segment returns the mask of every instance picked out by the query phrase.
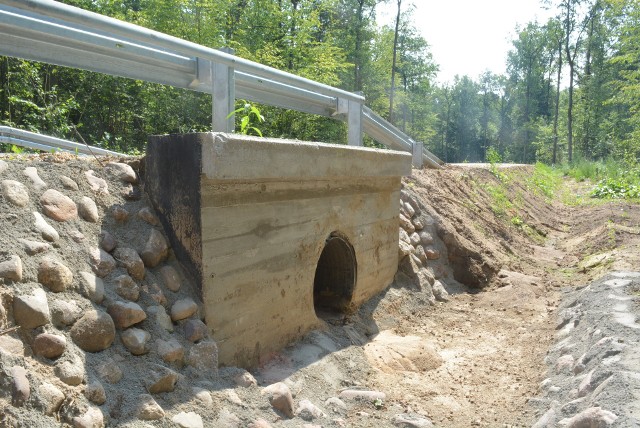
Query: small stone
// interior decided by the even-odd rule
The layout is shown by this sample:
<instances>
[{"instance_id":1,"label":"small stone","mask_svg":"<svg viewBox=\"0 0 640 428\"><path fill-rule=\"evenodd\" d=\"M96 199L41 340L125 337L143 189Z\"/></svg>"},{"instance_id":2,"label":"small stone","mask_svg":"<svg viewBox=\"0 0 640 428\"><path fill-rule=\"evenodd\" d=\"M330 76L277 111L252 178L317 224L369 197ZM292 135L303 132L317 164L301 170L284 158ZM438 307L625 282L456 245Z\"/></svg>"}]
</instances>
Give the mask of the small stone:
<instances>
[{"instance_id":1,"label":"small stone","mask_svg":"<svg viewBox=\"0 0 640 428\"><path fill-rule=\"evenodd\" d=\"M274 408L290 418L294 417L294 411L293 398L289 388L284 382L278 382L265 387L261 393L263 395L267 395L269 402Z\"/></svg>"},{"instance_id":2,"label":"small stone","mask_svg":"<svg viewBox=\"0 0 640 428\"><path fill-rule=\"evenodd\" d=\"M74 386L78 385L83 382L84 376L84 365L76 361L62 361L55 365L54 372L59 379L63 382L69 385Z\"/></svg>"},{"instance_id":3,"label":"small stone","mask_svg":"<svg viewBox=\"0 0 640 428\"><path fill-rule=\"evenodd\" d=\"M174 267L167 265L160 268L160 275L165 285L170 291L175 292L179 291L181 287L181 282L178 273Z\"/></svg>"},{"instance_id":4,"label":"small stone","mask_svg":"<svg viewBox=\"0 0 640 428\"><path fill-rule=\"evenodd\" d=\"M574 358L571 354L567 354L558 358L556 362L556 373L566 372L570 372L574 364Z\"/></svg>"},{"instance_id":5,"label":"small stone","mask_svg":"<svg viewBox=\"0 0 640 428\"><path fill-rule=\"evenodd\" d=\"M213 405L213 400L208 390L198 387L194 387L193 386L192 391L196 399L203 405L207 407L209 407Z\"/></svg>"},{"instance_id":6,"label":"small stone","mask_svg":"<svg viewBox=\"0 0 640 428\"><path fill-rule=\"evenodd\" d=\"M430 428L434 426L432 422L428 419L422 416L414 414L409 414L408 413L395 415L392 419L392 422L395 426L405 428Z\"/></svg>"},{"instance_id":7,"label":"small stone","mask_svg":"<svg viewBox=\"0 0 640 428\"><path fill-rule=\"evenodd\" d=\"M78 416L74 417L72 421L74 428L104 428L104 417L101 410L96 407L90 407L82 416Z\"/></svg>"},{"instance_id":8,"label":"small stone","mask_svg":"<svg viewBox=\"0 0 640 428\"><path fill-rule=\"evenodd\" d=\"M65 189L77 191L79 188L77 183L72 179L66 176L62 175L59 177L62 185Z\"/></svg>"},{"instance_id":9,"label":"small stone","mask_svg":"<svg viewBox=\"0 0 640 428\"><path fill-rule=\"evenodd\" d=\"M99 218L99 214L97 206L93 199L83 196L78 204L78 212L81 218L86 221L94 223L98 222Z\"/></svg>"},{"instance_id":10,"label":"small stone","mask_svg":"<svg viewBox=\"0 0 640 428\"><path fill-rule=\"evenodd\" d=\"M227 389L226 392L226 397L230 403L243 407L246 407L246 405L240 398L234 389Z\"/></svg>"},{"instance_id":11,"label":"small stone","mask_svg":"<svg viewBox=\"0 0 640 428\"><path fill-rule=\"evenodd\" d=\"M105 231L103 231L100 235L100 239L99 244L102 249L110 253L112 251L116 248L117 244L116 240L115 239L109 232Z\"/></svg>"},{"instance_id":12,"label":"small stone","mask_svg":"<svg viewBox=\"0 0 640 428\"><path fill-rule=\"evenodd\" d=\"M44 381L37 389L37 398L43 410L43 413L48 416L52 416L57 413L65 398L64 393L58 388L52 384Z\"/></svg>"},{"instance_id":13,"label":"small stone","mask_svg":"<svg viewBox=\"0 0 640 428\"><path fill-rule=\"evenodd\" d=\"M56 359L64 353L66 346L66 339L64 336L48 333L43 333L36 336L32 345L32 348L35 354L50 359Z\"/></svg>"},{"instance_id":14,"label":"small stone","mask_svg":"<svg viewBox=\"0 0 640 428\"><path fill-rule=\"evenodd\" d=\"M116 262L110 254L100 248L95 247L90 250L89 255L89 262L95 274L102 278L108 275L116 266Z\"/></svg>"},{"instance_id":15,"label":"small stone","mask_svg":"<svg viewBox=\"0 0 640 428\"><path fill-rule=\"evenodd\" d=\"M125 329L146 319L146 314L142 308L137 304L133 302L123 302L117 301L108 306L107 312L113 319L115 326L121 329Z\"/></svg>"},{"instance_id":16,"label":"small stone","mask_svg":"<svg viewBox=\"0 0 640 428\"><path fill-rule=\"evenodd\" d=\"M134 184L136 184L138 180L135 172L132 167L126 164L122 163L111 162L106 165L107 169L118 178L124 182Z\"/></svg>"},{"instance_id":17,"label":"small stone","mask_svg":"<svg viewBox=\"0 0 640 428\"><path fill-rule=\"evenodd\" d=\"M431 260L436 260L440 258L440 252L437 250L430 248L426 248L425 251L425 253L428 259Z\"/></svg>"},{"instance_id":18,"label":"small stone","mask_svg":"<svg viewBox=\"0 0 640 428\"><path fill-rule=\"evenodd\" d=\"M136 280L140 281L144 278L145 274L145 267L143 261L135 250L130 248L120 247L114 250L114 257L119 263L125 267L130 276Z\"/></svg>"},{"instance_id":19,"label":"small stone","mask_svg":"<svg viewBox=\"0 0 640 428\"><path fill-rule=\"evenodd\" d=\"M245 370L241 373L235 376L234 380L237 386L246 388L254 386L257 386L257 381L255 378L252 374Z\"/></svg>"},{"instance_id":20,"label":"small stone","mask_svg":"<svg viewBox=\"0 0 640 428\"><path fill-rule=\"evenodd\" d=\"M95 176L94 170L89 170L85 172L85 176L90 187L92 191L97 193L108 194L108 187L107 182L103 179Z\"/></svg>"},{"instance_id":21,"label":"small stone","mask_svg":"<svg viewBox=\"0 0 640 428\"><path fill-rule=\"evenodd\" d=\"M144 221L153 226L159 226L160 222L157 216L153 213L149 207L144 207L138 211L137 216Z\"/></svg>"},{"instance_id":22,"label":"small stone","mask_svg":"<svg viewBox=\"0 0 640 428\"><path fill-rule=\"evenodd\" d=\"M43 238L51 242L59 240L59 235L55 228L49 224L39 212L32 212L35 218L35 222L34 224L37 231L40 232Z\"/></svg>"},{"instance_id":23,"label":"small stone","mask_svg":"<svg viewBox=\"0 0 640 428\"><path fill-rule=\"evenodd\" d=\"M324 404L326 408L332 409L331 410L336 413L341 412L348 410L346 404L340 398L336 397L330 397L330 398L326 400Z\"/></svg>"},{"instance_id":24,"label":"small stone","mask_svg":"<svg viewBox=\"0 0 640 428\"><path fill-rule=\"evenodd\" d=\"M40 178L35 167L26 167L23 171L24 175L28 177L31 181L34 187L37 191L39 191L47 186L45 182Z\"/></svg>"},{"instance_id":25,"label":"small stone","mask_svg":"<svg viewBox=\"0 0 640 428\"><path fill-rule=\"evenodd\" d=\"M432 287L432 291L437 301L446 302L450 300L449 294L442 283L443 282L441 282L437 280L433 283Z\"/></svg>"},{"instance_id":26,"label":"small stone","mask_svg":"<svg viewBox=\"0 0 640 428\"><path fill-rule=\"evenodd\" d=\"M415 253L413 253L408 256L411 258L418 268L422 268L424 265L424 264L418 257Z\"/></svg>"},{"instance_id":27,"label":"small stone","mask_svg":"<svg viewBox=\"0 0 640 428\"><path fill-rule=\"evenodd\" d=\"M19 239L19 241L22 245L26 253L31 256L41 253L46 252L51 248L50 244L41 242L24 239Z\"/></svg>"},{"instance_id":28,"label":"small stone","mask_svg":"<svg viewBox=\"0 0 640 428\"><path fill-rule=\"evenodd\" d=\"M216 343L211 340L210 340L197 343L190 348L187 358L187 363L191 366L198 370L205 371L209 373L217 373L218 367L218 348Z\"/></svg>"},{"instance_id":29,"label":"small stone","mask_svg":"<svg viewBox=\"0 0 640 428\"><path fill-rule=\"evenodd\" d=\"M161 406L159 405L151 395L147 394L142 394L138 396L137 418L143 420L157 420L162 419L165 415L165 413Z\"/></svg>"},{"instance_id":30,"label":"small stone","mask_svg":"<svg viewBox=\"0 0 640 428\"><path fill-rule=\"evenodd\" d=\"M115 281L116 286L115 290L118 295L128 300L133 301L137 301L139 297L140 292L140 288L132 278L128 275L121 275L116 278Z\"/></svg>"},{"instance_id":31,"label":"small stone","mask_svg":"<svg viewBox=\"0 0 640 428\"><path fill-rule=\"evenodd\" d=\"M190 317L196 313L198 309L197 304L190 298L185 298L176 301L171 308L171 318L173 321L177 321L185 319Z\"/></svg>"},{"instance_id":32,"label":"small stone","mask_svg":"<svg viewBox=\"0 0 640 428\"><path fill-rule=\"evenodd\" d=\"M174 328L171 319L164 308L158 304L157 306L152 306L147 308L147 312L151 315L149 317L155 320L156 323L165 330L169 332L173 332Z\"/></svg>"},{"instance_id":33,"label":"small stone","mask_svg":"<svg viewBox=\"0 0 640 428\"><path fill-rule=\"evenodd\" d=\"M423 246L419 245L415 247L415 254L416 256L419 260L421 264L425 264L428 262L428 258Z\"/></svg>"},{"instance_id":34,"label":"small stone","mask_svg":"<svg viewBox=\"0 0 640 428\"><path fill-rule=\"evenodd\" d=\"M249 424L249 428L272 428L272 426L265 420L261 418L256 420L255 420Z\"/></svg>"},{"instance_id":35,"label":"small stone","mask_svg":"<svg viewBox=\"0 0 640 428\"><path fill-rule=\"evenodd\" d=\"M10 281L20 282L22 279L23 269L22 262L19 256L15 255L11 255L7 261L0 262L0 278Z\"/></svg>"},{"instance_id":36,"label":"small stone","mask_svg":"<svg viewBox=\"0 0 640 428\"><path fill-rule=\"evenodd\" d=\"M154 282L150 282L148 285L144 285L140 288L153 300L159 305L163 306L167 305L167 301L166 297L163 292L158 285Z\"/></svg>"},{"instance_id":37,"label":"small stone","mask_svg":"<svg viewBox=\"0 0 640 428\"><path fill-rule=\"evenodd\" d=\"M425 228L421 220L417 217L416 217L411 220L417 232Z\"/></svg>"},{"instance_id":38,"label":"small stone","mask_svg":"<svg viewBox=\"0 0 640 428\"><path fill-rule=\"evenodd\" d=\"M165 238L162 233L155 229L152 229L143 250L141 251L140 255L146 266L151 268L156 266L168 256L168 251L169 247Z\"/></svg>"},{"instance_id":39,"label":"small stone","mask_svg":"<svg viewBox=\"0 0 640 428\"><path fill-rule=\"evenodd\" d=\"M180 412L172 418L172 422L173 422L178 426L182 428L204 428L203 422L201 416L193 412Z\"/></svg>"},{"instance_id":40,"label":"small stone","mask_svg":"<svg viewBox=\"0 0 640 428\"><path fill-rule=\"evenodd\" d=\"M60 222L71 220L77 218L78 214L77 206L73 200L56 190L52 189L48 189L40 198L40 202L42 205L42 210L44 214L53 219Z\"/></svg>"},{"instance_id":41,"label":"small stone","mask_svg":"<svg viewBox=\"0 0 640 428\"><path fill-rule=\"evenodd\" d=\"M409 243L403 242L405 241L400 241L399 244L399 260L400 260L412 253L414 251L415 251L413 246Z\"/></svg>"},{"instance_id":42,"label":"small stone","mask_svg":"<svg viewBox=\"0 0 640 428\"><path fill-rule=\"evenodd\" d=\"M13 302L13 310L14 318L17 324L26 329L37 328L50 322L50 316L48 303L46 293L42 288L36 288L31 295L25 295L15 296Z\"/></svg>"},{"instance_id":43,"label":"small stone","mask_svg":"<svg viewBox=\"0 0 640 428\"><path fill-rule=\"evenodd\" d=\"M69 236L74 242L79 243L83 242L85 239L85 238L84 234L77 230L70 230L68 234Z\"/></svg>"},{"instance_id":44,"label":"small stone","mask_svg":"<svg viewBox=\"0 0 640 428\"><path fill-rule=\"evenodd\" d=\"M0 159L0 174L5 172L8 168L9 165L8 164L6 161Z\"/></svg>"},{"instance_id":45,"label":"small stone","mask_svg":"<svg viewBox=\"0 0 640 428\"><path fill-rule=\"evenodd\" d=\"M203 339L207 336L208 330L207 326L199 319L190 319L185 322L183 327L184 331L185 338L191 342L197 342Z\"/></svg>"},{"instance_id":46,"label":"small stone","mask_svg":"<svg viewBox=\"0 0 640 428\"><path fill-rule=\"evenodd\" d=\"M402 202L402 205L409 217L412 218L415 214L415 210L411 204L407 202Z\"/></svg>"},{"instance_id":47,"label":"small stone","mask_svg":"<svg viewBox=\"0 0 640 428\"><path fill-rule=\"evenodd\" d=\"M411 234L410 238L410 242L414 247L420 244L420 237L418 233L415 232Z\"/></svg>"},{"instance_id":48,"label":"small stone","mask_svg":"<svg viewBox=\"0 0 640 428\"><path fill-rule=\"evenodd\" d=\"M92 302L100 304L104 298L105 290L104 281L100 278L89 272L79 272L81 280L81 287L82 293L92 301Z\"/></svg>"},{"instance_id":49,"label":"small stone","mask_svg":"<svg viewBox=\"0 0 640 428\"><path fill-rule=\"evenodd\" d=\"M71 339L83 350L89 352L98 352L109 348L115 339L115 327L112 318L106 313L100 310L89 310L74 324L70 331Z\"/></svg>"},{"instance_id":50,"label":"small stone","mask_svg":"<svg viewBox=\"0 0 640 428\"><path fill-rule=\"evenodd\" d=\"M408 244L411 244L411 240L409 235L404 229L400 227L399 230L399 241L404 242Z\"/></svg>"},{"instance_id":51,"label":"small stone","mask_svg":"<svg viewBox=\"0 0 640 428\"><path fill-rule=\"evenodd\" d=\"M421 231L419 234L422 246L423 245L431 245L434 241L433 236L429 233L425 231Z\"/></svg>"},{"instance_id":52,"label":"small stone","mask_svg":"<svg viewBox=\"0 0 640 428\"><path fill-rule=\"evenodd\" d=\"M16 357L24 357L25 353L25 348L23 342L8 335L0 335L0 356L5 355Z\"/></svg>"},{"instance_id":53,"label":"small stone","mask_svg":"<svg viewBox=\"0 0 640 428\"><path fill-rule=\"evenodd\" d=\"M51 310L52 323L57 327L61 327L73 325L77 319L81 316L81 309L75 301L68 301L60 299L58 300L54 300L50 306Z\"/></svg>"},{"instance_id":54,"label":"small stone","mask_svg":"<svg viewBox=\"0 0 640 428\"><path fill-rule=\"evenodd\" d=\"M327 416L322 412L323 411L307 399L302 399L298 404L295 414L302 419L306 421L311 421L315 419Z\"/></svg>"},{"instance_id":55,"label":"small stone","mask_svg":"<svg viewBox=\"0 0 640 428\"><path fill-rule=\"evenodd\" d=\"M372 402L376 400L380 400L384 401L386 398L386 394L382 392L369 390L352 390L348 389L343 391L339 394L339 398L351 400L358 399L366 400Z\"/></svg>"},{"instance_id":56,"label":"small stone","mask_svg":"<svg viewBox=\"0 0 640 428\"><path fill-rule=\"evenodd\" d=\"M40 260L38 268L38 281L50 290L54 292L63 292L73 283L73 275L70 269L61 262L50 257L46 257Z\"/></svg>"},{"instance_id":57,"label":"small stone","mask_svg":"<svg viewBox=\"0 0 640 428\"><path fill-rule=\"evenodd\" d=\"M1 184L3 194L6 199L11 203L19 207L23 207L27 205L29 201L29 194L26 186L19 182L14 180L3 180Z\"/></svg>"},{"instance_id":58,"label":"small stone","mask_svg":"<svg viewBox=\"0 0 640 428\"><path fill-rule=\"evenodd\" d=\"M594 389L594 385L592 385L592 380L595 369L588 372L579 385L578 390L578 397L584 397L588 395Z\"/></svg>"},{"instance_id":59,"label":"small stone","mask_svg":"<svg viewBox=\"0 0 640 428\"><path fill-rule=\"evenodd\" d=\"M142 197L142 193L139 186L132 186L131 184L127 184L122 188L121 193L123 197L123 198L129 201L137 201L141 199Z\"/></svg>"},{"instance_id":60,"label":"small stone","mask_svg":"<svg viewBox=\"0 0 640 428\"><path fill-rule=\"evenodd\" d=\"M558 425L563 427L570 428L597 427L604 427L609 426L617 420L617 415L600 407L590 407L570 418L566 418L559 421Z\"/></svg>"},{"instance_id":61,"label":"small stone","mask_svg":"<svg viewBox=\"0 0 640 428\"><path fill-rule=\"evenodd\" d=\"M184 360L184 356L185 352L184 347L175 339L171 338L167 341L160 339L156 340L156 347L158 354L165 362L170 363L177 363L181 364Z\"/></svg>"},{"instance_id":62,"label":"small stone","mask_svg":"<svg viewBox=\"0 0 640 428\"><path fill-rule=\"evenodd\" d=\"M399 217L400 226L410 235L415 232L415 227L409 219L402 214L400 212Z\"/></svg>"},{"instance_id":63,"label":"small stone","mask_svg":"<svg viewBox=\"0 0 640 428\"><path fill-rule=\"evenodd\" d=\"M129 328L121 333L121 339L126 348L134 355L143 355L149 352L149 348L148 343L151 337L151 335L146 331L141 329L135 328Z\"/></svg>"},{"instance_id":64,"label":"small stone","mask_svg":"<svg viewBox=\"0 0 640 428\"><path fill-rule=\"evenodd\" d=\"M129 213L127 209L119 205L115 205L111 210L111 214L115 221L119 223L123 223L127 221L129 217Z\"/></svg>"},{"instance_id":65,"label":"small stone","mask_svg":"<svg viewBox=\"0 0 640 428\"><path fill-rule=\"evenodd\" d=\"M21 407L29 400L30 394L30 386L26 375L27 371L21 366L13 366L9 371L11 377L12 403L14 407Z\"/></svg>"},{"instance_id":66,"label":"small stone","mask_svg":"<svg viewBox=\"0 0 640 428\"><path fill-rule=\"evenodd\" d=\"M95 404L100 405L104 404L106 401L106 394L103 385L99 381L95 380L90 382L85 389L84 394L87 399Z\"/></svg>"},{"instance_id":67,"label":"small stone","mask_svg":"<svg viewBox=\"0 0 640 428\"><path fill-rule=\"evenodd\" d=\"M146 377L146 387L149 393L154 394L173 391L178 378L177 373L170 369L160 365L153 365L150 369Z\"/></svg>"},{"instance_id":68,"label":"small stone","mask_svg":"<svg viewBox=\"0 0 640 428\"><path fill-rule=\"evenodd\" d=\"M120 368L119 364L114 361L109 359L97 367L97 371L101 378L107 382L112 384L116 384L122 379L123 375L122 369Z\"/></svg>"},{"instance_id":69,"label":"small stone","mask_svg":"<svg viewBox=\"0 0 640 428\"><path fill-rule=\"evenodd\" d=\"M238 417L238 416L231 412L227 409L223 408L220 412L218 417L215 423L215 426L221 428L241 428L242 422Z\"/></svg>"}]
</instances>

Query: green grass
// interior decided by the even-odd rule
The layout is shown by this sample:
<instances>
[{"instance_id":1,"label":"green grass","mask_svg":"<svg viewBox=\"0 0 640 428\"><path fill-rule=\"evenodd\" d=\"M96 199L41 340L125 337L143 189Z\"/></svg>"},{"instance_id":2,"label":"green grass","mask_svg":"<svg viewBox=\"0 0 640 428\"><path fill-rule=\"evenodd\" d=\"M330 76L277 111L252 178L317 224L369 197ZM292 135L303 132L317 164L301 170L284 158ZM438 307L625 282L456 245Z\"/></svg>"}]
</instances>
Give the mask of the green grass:
<instances>
[{"instance_id":1,"label":"green grass","mask_svg":"<svg viewBox=\"0 0 640 428\"><path fill-rule=\"evenodd\" d=\"M556 194L562 185L562 173L557 169L539 162L535 164L533 174L528 180L529 189L535 193L543 196L548 199L553 199Z\"/></svg>"},{"instance_id":2,"label":"green grass","mask_svg":"<svg viewBox=\"0 0 640 428\"><path fill-rule=\"evenodd\" d=\"M589 195L591 198L608 200L613 199L640 199L640 165L634 162L627 162L610 158L605 160L598 161L578 160L570 164L561 166L560 169L564 176L574 178L577 182L588 181L595 185Z\"/></svg>"}]
</instances>

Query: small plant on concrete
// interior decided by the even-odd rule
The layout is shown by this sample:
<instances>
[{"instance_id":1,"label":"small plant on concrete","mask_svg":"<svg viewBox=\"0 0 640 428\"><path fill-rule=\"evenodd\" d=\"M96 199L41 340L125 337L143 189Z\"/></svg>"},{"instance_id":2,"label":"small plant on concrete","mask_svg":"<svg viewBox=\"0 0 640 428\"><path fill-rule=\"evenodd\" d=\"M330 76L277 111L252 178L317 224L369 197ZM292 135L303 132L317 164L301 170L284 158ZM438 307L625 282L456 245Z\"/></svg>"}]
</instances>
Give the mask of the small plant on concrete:
<instances>
[{"instance_id":1,"label":"small plant on concrete","mask_svg":"<svg viewBox=\"0 0 640 428\"><path fill-rule=\"evenodd\" d=\"M228 118L233 116L240 117L240 133L246 135L253 133L261 137L263 136L261 131L258 127L254 126L265 121L264 117L256 106L244 100L240 100L241 107L238 108L229 114Z\"/></svg>"}]
</instances>

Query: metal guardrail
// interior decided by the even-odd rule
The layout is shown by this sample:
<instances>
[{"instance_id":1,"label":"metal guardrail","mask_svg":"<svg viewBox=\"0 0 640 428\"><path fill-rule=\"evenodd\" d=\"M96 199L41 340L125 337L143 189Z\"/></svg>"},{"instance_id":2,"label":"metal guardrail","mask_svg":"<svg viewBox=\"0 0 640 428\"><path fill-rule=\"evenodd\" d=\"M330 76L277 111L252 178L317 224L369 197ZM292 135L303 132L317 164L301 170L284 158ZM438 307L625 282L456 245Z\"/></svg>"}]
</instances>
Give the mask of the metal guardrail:
<instances>
[{"instance_id":1,"label":"metal guardrail","mask_svg":"<svg viewBox=\"0 0 640 428\"><path fill-rule=\"evenodd\" d=\"M84 155L105 155L122 157L126 155L96 147L78 143L54 137L5 126L0 126L0 143L7 144L11 144L36 150L48 151L57 150Z\"/></svg>"},{"instance_id":2,"label":"metal guardrail","mask_svg":"<svg viewBox=\"0 0 640 428\"><path fill-rule=\"evenodd\" d=\"M247 60L223 51L210 48L115 19L50 0L0 0L0 54L152 82L208 93L213 97L212 127L214 131L233 132L235 121L227 116L233 111L236 97L274 106L330 117L348 122L348 144L361 146L363 131L381 143L391 148L413 152L414 164L438 167L442 164L440 160L391 124L364 106L364 97Z\"/></svg>"}]
</instances>

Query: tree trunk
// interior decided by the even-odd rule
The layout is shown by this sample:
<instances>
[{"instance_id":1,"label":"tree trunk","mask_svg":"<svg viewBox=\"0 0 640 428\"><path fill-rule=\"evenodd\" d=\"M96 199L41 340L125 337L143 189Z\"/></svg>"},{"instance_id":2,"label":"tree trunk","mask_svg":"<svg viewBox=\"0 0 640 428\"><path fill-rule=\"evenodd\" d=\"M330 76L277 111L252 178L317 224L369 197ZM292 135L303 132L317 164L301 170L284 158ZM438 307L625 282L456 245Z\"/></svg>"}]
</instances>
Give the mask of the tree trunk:
<instances>
[{"instance_id":1,"label":"tree trunk","mask_svg":"<svg viewBox=\"0 0 640 428\"><path fill-rule=\"evenodd\" d=\"M389 122L393 123L393 109L395 90L395 75L396 67L397 51L397 47L399 28L400 19L401 13L401 4L402 0L397 0L397 14L396 18L395 27L392 59L391 78L390 98L389 115Z\"/></svg>"},{"instance_id":2,"label":"tree trunk","mask_svg":"<svg viewBox=\"0 0 640 428\"><path fill-rule=\"evenodd\" d=\"M558 47L558 55L557 78L556 89L555 110L554 114L553 137L553 152L552 163L555 164L557 163L558 129L559 112L560 90L561 81L562 59L562 42L563 41L559 40Z\"/></svg>"},{"instance_id":3,"label":"tree trunk","mask_svg":"<svg viewBox=\"0 0 640 428\"><path fill-rule=\"evenodd\" d=\"M362 49L362 26L364 18L364 4L365 0L358 0L358 5L357 24L355 38L355 45L354 84L354 91L362 91L362 75L361 77L363 63L362 59L363 55L361 51Z\"/></svg>"}]
</instances>

